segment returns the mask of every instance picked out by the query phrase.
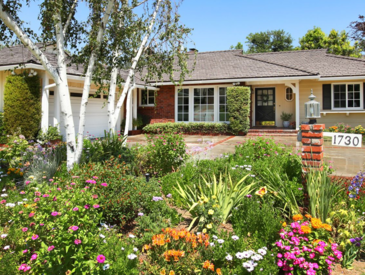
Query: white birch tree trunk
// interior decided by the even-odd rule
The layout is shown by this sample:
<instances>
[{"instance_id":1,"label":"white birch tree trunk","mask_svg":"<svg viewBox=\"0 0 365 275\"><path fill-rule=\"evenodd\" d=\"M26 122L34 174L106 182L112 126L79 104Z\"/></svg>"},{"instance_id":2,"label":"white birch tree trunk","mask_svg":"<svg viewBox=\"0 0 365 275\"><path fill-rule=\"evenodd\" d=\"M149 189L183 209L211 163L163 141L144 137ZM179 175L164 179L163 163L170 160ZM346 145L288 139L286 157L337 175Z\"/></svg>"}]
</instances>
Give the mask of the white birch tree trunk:
<instances>
[{"instance_id":1,"label":"white birch tree trunk","mask_svg":"<svg viewBox=\"0 0 365 275\"><path fill-rule=\"evenodd\" d=\"M111 73L110 85L109 89L108 98L108 105L107 103L108 111L108 129L113 132L115 131L116 123L117 122L114 122L115 99L116 90L117 86L117 79L119 71L119 69L115 66L114 66ZM115 51L115 56L114 61L117 61L115 60L119 55L118 51Z\"/></svg>"},{"instance_id":2,"label":"white birch tree trunk","mask_svg":"<svg viewBox=\"0 0 365 275\"><path fill-rule=\"evenodd\" d=\"M118 101L116 108L114 108L114 102L113 100L113 105L114 111L112 115L113 117L110 121L113 123L111 128L115 128L116 127L116 123L120 114L120 111L126 96L130 92L131 82L134 75L137 64L141 56L145 46L148 41L150 35L160 6L161 0L158 0L156 3L155 9L153 14L151 20L148 30L142 42L136 55L132 60L132 63L128 76L124 85L123 91ZM127 128L126 126L124 133L128 133ZM127 112L126 116L130 115L127 110L126 112ZM126 121L126 125L127 127L127 123ZM128 102L127 105L125 106L128 106Z\"/></svg>"},{"instance_id":3,"label":"white birch tree trunk","mask_svg":"<svg viewBox=\"0 0 365 275\"><path fill-rule=\"evenodd\" d=\"M88 66L87 71L85 77L83 90L80 109L79 123L78 136L77 140L78 140L76 151L76 163L79 163L81 158L83 146L83 141L85 125L85 121L86 107L88 103L88 98L89 98L91 82L94 69L95 65L96 55L99 50L104 37L105 29L111 13L115 0L109 0L107 8L102 19L101 24L98 31L96 42L97 47L93 50L90 57Z\"/></svg>"}]
</instances>

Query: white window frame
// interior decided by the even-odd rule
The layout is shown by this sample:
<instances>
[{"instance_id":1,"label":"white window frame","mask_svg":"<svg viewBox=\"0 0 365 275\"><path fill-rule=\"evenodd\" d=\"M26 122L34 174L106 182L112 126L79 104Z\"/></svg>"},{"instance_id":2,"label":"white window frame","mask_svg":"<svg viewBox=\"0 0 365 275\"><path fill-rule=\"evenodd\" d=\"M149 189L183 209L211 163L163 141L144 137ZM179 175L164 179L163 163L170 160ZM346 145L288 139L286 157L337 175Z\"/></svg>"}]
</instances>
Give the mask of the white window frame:
<instances>
[{"instance_id":1,"label":"white window frame","mask_svg":"<svg viewBox=\"0 0 365 275\"><path fill-rule=\"evenodd\" d=\"M175 122L196 122L198 121L194 121L194 89L197 88L214 88L214 121L205 121L205 123L212 123L216 122L223 123L229 123L229 121L219 121L219 88L224 88L233 87L233 85L232 84L228 84L216 85L212 84L214 85L200 85L196 86L192 85L179 87L175 87ZM188 89L189 91L189 121L178 121L178 93L180 89Z\"/></svg>"},{"instance_id":2,"label":"white window frame","mask_svg":"<svg viewBox=\"0 0 365 275\"><path fill-rule=\"evenodd\" d=\"M285 92L285 100L288 102L292 102L294 98L294 92L292 88L290 87L286 87ZM292 99L290 100L287 99L287 89L291 89L292 93Z\"/></svg>"},{"instance_id":3,"label":"white window frame","mask_svg":"<svg viewBox=\"0 0 365 275\"><path fill-rule=\"evenodd\" d=\"M155 105L154 103L150 104L149 101L149 96L147 96L147 98L148 104L142 104L142 91L147 90L147 93L148 95L151 90L154 94L154 100L156 100L155 93L154 93L155 91L154 90L144 89L139 89L139 106L148 107L154 107Z\"/></svg>"},{"instance_id":4,"label":"white window frame","mask_svg":"<svg viewBox=\"0 0 365 275\"><path fill-rule=\"evenodd\" d=\"M363 105L363 83L359 82L346 82L344 83L332 83L331 86L331 110L363 110L364 106ZM360 107L348 107L344 108L334 107L335 106L334 102L334 86L337 85L346 85L346 106L348 103L348 85L354 85L357 84L360 86Z\"/></svg>"}]
</instances>

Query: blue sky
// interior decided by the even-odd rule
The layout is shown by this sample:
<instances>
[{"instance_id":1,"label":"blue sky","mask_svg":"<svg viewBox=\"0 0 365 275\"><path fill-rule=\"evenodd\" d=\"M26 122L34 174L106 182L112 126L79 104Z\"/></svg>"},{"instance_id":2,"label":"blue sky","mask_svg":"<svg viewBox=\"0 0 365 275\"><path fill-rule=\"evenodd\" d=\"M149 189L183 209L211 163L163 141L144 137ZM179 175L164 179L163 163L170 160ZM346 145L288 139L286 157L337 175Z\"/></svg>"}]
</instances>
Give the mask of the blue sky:
<instances>
[{"instance_id":1,"label":"blue sky","mask_svg":"<svg viewBox=\"0 0 365 275\"><path fill-rule=\"evenodd\" d=\"M273 30L282 29L292 35L294 47L299 45L299 38L303 36L307 31L315 26L321 27L327 35L332 29L349 31L348 27L351 21L357 20L359 14L365 15L365 0L308 0L304 1L290 0L280 0L276 1L268 0L262 0L258 1L252 0L184 0L180 9L181 20L186 26L194 29L191 38L195 45L191 42L185 46L190 47L195 47L200 51L228 50L231 45L235 45L239 42L243 43L245 48L246 36L251 33L269 30ZM33 3L31 8L24 8L22 16L26 22L30 22L33 27L38 28L39 26L34 19L39 11L37 6ZM81 6L86 4L81 2Z\"/></svg>"}]
</instances>

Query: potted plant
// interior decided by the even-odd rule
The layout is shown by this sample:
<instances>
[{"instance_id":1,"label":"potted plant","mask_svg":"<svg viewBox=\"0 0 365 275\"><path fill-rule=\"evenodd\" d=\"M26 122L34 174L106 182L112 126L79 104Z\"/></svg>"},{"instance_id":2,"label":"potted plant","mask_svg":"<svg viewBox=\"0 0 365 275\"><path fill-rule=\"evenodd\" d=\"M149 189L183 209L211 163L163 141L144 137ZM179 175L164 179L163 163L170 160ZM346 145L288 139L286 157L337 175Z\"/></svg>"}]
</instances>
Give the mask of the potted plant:
<instances>
[{"instance_id":1,"label":"potted plant","mask_svg":"<svg viewBox=\"0 0 365 275\"><path fill-rule=\"evenodd\" d=\"M282 112L281 117L281 118L283 121L283 126L286 128L288 128L290 124L289 120L290 120L293 114Z\"/></svg>"}]
</instances>

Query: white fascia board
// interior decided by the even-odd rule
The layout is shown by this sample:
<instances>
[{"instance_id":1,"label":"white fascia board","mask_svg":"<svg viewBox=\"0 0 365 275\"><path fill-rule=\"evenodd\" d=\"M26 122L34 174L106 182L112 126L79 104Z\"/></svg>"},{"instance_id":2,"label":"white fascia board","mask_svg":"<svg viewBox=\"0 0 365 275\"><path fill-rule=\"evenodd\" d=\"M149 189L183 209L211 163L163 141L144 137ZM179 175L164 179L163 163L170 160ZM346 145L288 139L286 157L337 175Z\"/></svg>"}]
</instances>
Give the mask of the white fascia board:
<instances>
[{"instance_id":1,"label":"white fascia board","mask_svg":"<svg viewBox=\"0 0 365 275\"><path fill-rule=\"evenodd\" d=\"M352 80L350 81L355 80L365 80L365 76L351 76L347 77L322 77L318 80L321 81L341 81Z\"/></svg>"},{"instance_id":2,"label":"white fascia board","mask_svg":"<svg viewBox=\"0 0 365 275\"><path fill-rule=\"evenodd\" d=\"M17 69L24 69L22 68L33 69L44 70L44 67L42 65L34 64L25 64L23 65L14 65L0 66L0 71L3 71Z\"/></svg>"},{"instance_id":3,"label":"white fascia board","mask_svg":"<svg viewBox=\"0 0 365 275\"><path fill-rule=\"evenodd\" d=\"M297 80L316 79L320 79L320 78L319 74L315 76L303 76L297 77L299 76L287 77L282 77L262 78L252 78L232 79L208 80L196 81L185 81L184 80L183 85L194 84L210 84L219 83L240 82L258 82L258 81L262 82L266 82L270 83L270 81L290 81ZM158 83L150 83L150 85L158 86L169 85L174 85L174 83L170 82L162 82Z\"/></svg>"}]
</instances>

